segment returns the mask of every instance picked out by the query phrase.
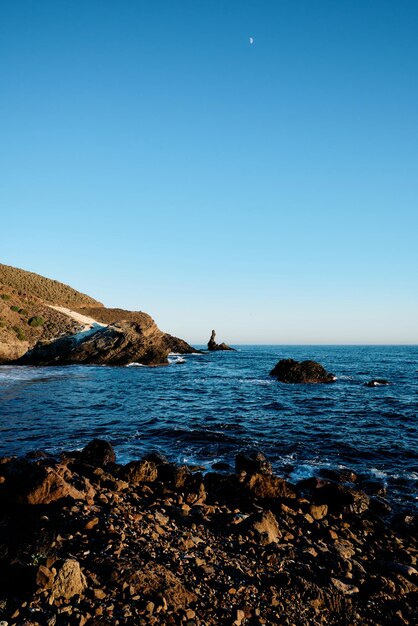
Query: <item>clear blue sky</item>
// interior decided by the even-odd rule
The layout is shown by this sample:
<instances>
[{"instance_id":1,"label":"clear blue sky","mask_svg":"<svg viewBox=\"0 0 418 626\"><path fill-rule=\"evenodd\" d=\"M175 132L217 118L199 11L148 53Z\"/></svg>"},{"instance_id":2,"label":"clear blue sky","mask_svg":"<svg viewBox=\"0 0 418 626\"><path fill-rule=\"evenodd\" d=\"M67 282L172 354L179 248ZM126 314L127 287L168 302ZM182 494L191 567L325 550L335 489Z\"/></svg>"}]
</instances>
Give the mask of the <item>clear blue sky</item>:
<instances>
[{"instance_id":1,"label":"clear blue sky","mask_svg":"<svg viewBox=\"0 0 418 626\"><path fill-rule=\"evenodd\" d=\"M233 343L418 343L418 2L405 0L252 0L113 1L107 0L1 0L0 7L0 161L1 261L61 280L113 306L146 310L162 328L193 342L206 342L212 328L218 329L218 339Z\"/></svg>"}]
</instances>

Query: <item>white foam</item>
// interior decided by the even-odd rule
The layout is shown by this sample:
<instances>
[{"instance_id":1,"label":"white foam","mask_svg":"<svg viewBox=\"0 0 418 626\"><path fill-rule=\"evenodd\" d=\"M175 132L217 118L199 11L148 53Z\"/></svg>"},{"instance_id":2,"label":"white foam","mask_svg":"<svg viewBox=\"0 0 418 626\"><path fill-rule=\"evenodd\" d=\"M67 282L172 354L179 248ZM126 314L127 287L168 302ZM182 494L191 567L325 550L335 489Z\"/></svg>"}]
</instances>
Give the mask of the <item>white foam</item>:
<instances>
[{"instance_id":1,"label":"white foam","mask_svg":"<svg viewBox=\"0 0 418 626\"><path fill-rule=\"evenodd\" d=\"M381 479L387 478L387 473L381 470L379 470L376 468L371 468L370 473L377 478L383 478Z\"/></svg>"},{"instance_id":2,"label":"white foam","mask_svg":"<svg viewBox=\"0 0 418 626\"><path fill-rule=\"evenodd\" d=\"M175 357L177 358L168 358L168 362L171 364L181 364L186 362L186 361L183 357L179 356Z\"/></svg>"},{"instance_id":3,"label":"white foam","mask_svg":"<svg viewBox=\"0 0 418 626\"><path fill-rule=\"evenodd\" d=\"M134 362L128 364L124 367L146 367L145 365L140 363Z\"/></svg>"},{"instance_id":4,"label":"white foam","mask_svg":"<svg viewBox=\"0 0 418 626\"><path fill-rule=\"evenodd\" d=\"M295 482L309 478L313 477L315 473L315 467L311 465L306 465L302 464L297 466L291 473L289 477L290 481Z\"/></svg>"}]
</instances>

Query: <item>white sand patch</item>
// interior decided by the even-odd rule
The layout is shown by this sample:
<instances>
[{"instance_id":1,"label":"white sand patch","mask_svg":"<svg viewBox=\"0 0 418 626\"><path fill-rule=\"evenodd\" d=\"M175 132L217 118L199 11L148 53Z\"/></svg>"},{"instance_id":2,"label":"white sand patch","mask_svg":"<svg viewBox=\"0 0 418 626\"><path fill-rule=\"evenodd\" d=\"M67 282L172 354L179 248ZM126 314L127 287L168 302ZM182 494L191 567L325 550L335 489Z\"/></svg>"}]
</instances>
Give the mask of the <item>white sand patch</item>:
<instances>
[{"instance_id":1,"label":"white sand patch","mask_svg":"<svg viewBox=\"0 0 418 626\"><path fill-rule=\"evenodd\" d=\"M67 308L58 306L48 305L50 309L51 308L66 315L84 326L84 330L100 327L105 327L108 325L99 322L92 318L81 314L77 312Z\"/></svg>"}]
</instances>

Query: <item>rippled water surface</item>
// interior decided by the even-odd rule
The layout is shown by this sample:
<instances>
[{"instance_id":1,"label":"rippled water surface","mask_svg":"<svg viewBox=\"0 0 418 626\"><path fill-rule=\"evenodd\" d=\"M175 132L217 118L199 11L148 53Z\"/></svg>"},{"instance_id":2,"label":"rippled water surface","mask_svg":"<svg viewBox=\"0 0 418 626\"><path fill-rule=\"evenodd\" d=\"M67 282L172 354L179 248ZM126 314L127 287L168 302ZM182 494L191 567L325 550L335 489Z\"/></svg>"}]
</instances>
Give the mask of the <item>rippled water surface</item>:
<instances>
[{"instance_id":1,"label":"rippled water surface","mask_svg":"<svg viewBox=\"0 0 418 626\"><path fill-rule=\"evenodd\" d=\"M356 471L383 478L401 498L416 499L418 474L418 346L347 347L343 346L240 346L237 351L186 356L182 364L172 357L173 364L162 368L82 366L52 367L0 367L0 454L20 454L39 448L51 452L84 446L92 437L106 438L113 442L120 462L138 458L149 450L160 450L172 460L199 463L209 467L215 461L223 460L232 463L236 451L248 448L261 449L273 461L277 472L294 479L317 472L322 467L350 467ZM285 385L269 377L268 373L280 358L315 359L338 377L332 385ZM372 378L388 378L392 385L368 389L363 383Z\"/></svg>"}]
</instances>

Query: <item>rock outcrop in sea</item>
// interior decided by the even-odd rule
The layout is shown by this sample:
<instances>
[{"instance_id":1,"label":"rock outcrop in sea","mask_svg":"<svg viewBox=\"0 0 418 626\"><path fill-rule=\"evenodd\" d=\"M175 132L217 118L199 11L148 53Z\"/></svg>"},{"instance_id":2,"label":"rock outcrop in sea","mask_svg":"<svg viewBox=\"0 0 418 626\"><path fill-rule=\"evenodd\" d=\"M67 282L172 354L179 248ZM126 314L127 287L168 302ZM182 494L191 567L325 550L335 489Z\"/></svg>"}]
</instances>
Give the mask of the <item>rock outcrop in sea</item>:
<instances>
[{"instance_id":1,"label":"rock outcrop in sea","mask_svg":"<svg viewBox=\"0 0 418 626\"><path fill-rule=\"evenodd\" d=\"M292 359L283 359L278 362L275 367L271 370L270 375L276 377L280 382L296 384L297 383L330 383L336 381L336 376L326 371L323 366L316 362L310 360L299 362Z\"/></svg>"},{"instance_id":2,"label":"rock outcrop in sea","mask_svg":"<svg viewBox=\"0 0 418 626\"><path fill-rule=\"evenodd\" d=\"M152 318L143 313L143 323L123 321L107 326L98 328L95 332L79 337L77 335L58 339L50 343L38 345L27 353L16 362L20 365L62 365L75 364L126 365L133 362L149 365L157 365L166 363L170 348L167 344L164 333L159 330Z\"/></svg>"},{"instance_id":3,"label":"rock outcrop in sea","mask_svg":"<svg viewBox=\"0 0 418 626\"><path fill-rule=\"evenodd\" d=\"M374 379L364 383L364 386L368 387L372 387L385 386L389 385L390 383L388 380L384 379Z\"/></svg>"},{"instance_id":4,"label":"rock outcrop in sea","mask_svg":"<svg viewBox=\"0 0 418 626\"><path fill-rule=\"evenodd\" d=\"M129 311L117 308L107 308L96 300L60 282L20 269L0 264L0 364L11 363L38 365L89 363L123 365L132 362L151 365L166 364L169 351L184 354L196 351L183 340L161 331L149 315L140 311Z\"/></svg>"},{"instance_id":5,"label":"rock outcrop in sea","mask_svg":"<svg viewBox=\"0 0 418 626\"><path fill-rule=\"evenodd\" d=\"M156 453L123 466L117 463L111 445L96 439L79 452L66 452L56 458L40 453L25 458L0 458L0 618L9 624L37 626L95 626L110 624L117 626L179 625L188 626L257 626L273 624L316 626L327 624L358 626L415 625L418 596L418 515L412 511L393 513L385 499L366 494L354 473L348 474L354 485L317 477L294 484L274 475L270 462L260 453L236 457L236 473L206 472L172 464Z\"/></svg>"},{"instance_id":6,"label":"rock outcrop in sea","mask_svg":"<svg viewBox=\"0 0 418 626\"><path fill-rule=\"evenodd\" d=\"M215 339L216 335L216 334L215 330L212 330L211 336L207 345L209 351L235 351L235 349L231 347L224 343L218 344L217 344Z\"/></svg>"}]
</instances>

